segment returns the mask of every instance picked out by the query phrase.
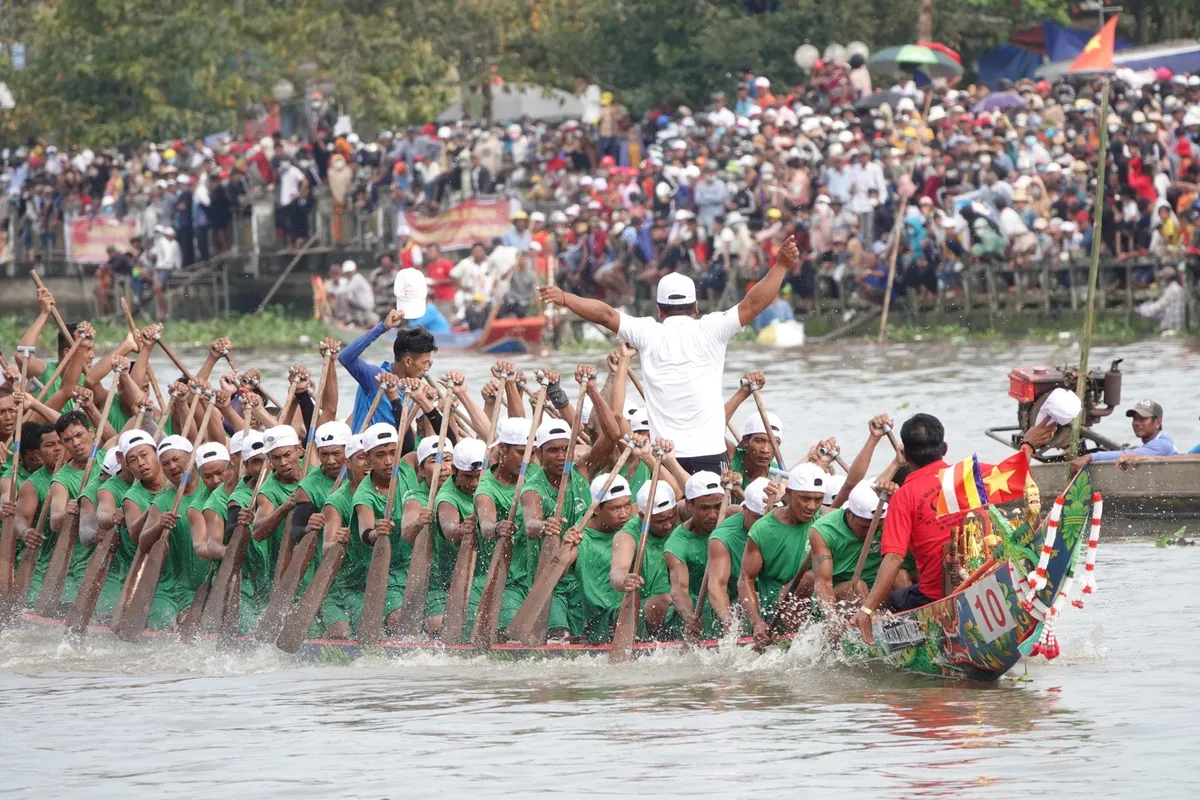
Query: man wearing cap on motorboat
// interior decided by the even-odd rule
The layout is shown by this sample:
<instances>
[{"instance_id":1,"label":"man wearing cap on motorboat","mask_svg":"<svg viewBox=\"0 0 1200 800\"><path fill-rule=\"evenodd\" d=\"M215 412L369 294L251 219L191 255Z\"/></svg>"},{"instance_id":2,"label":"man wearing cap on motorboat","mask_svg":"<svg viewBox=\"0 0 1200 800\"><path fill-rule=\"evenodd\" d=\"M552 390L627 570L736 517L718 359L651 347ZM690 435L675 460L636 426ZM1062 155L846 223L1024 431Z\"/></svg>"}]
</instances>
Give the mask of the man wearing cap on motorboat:
<instances>
[{"instance_id":1,"label":"man wearing cap on motorboat","mask_svg":"<svg viewBox=\"0 0 1200 800\"><path fill-rule=\"evenodd\" d=\"M376 376L384 372L389 372L399 378L422 379L432 367L432 354L438 349L434 337L425 328L408 326L408 321L420 318L426 312L425 295L419 291L425 286L424 282L412 283L410 278L406 278L407 283L401 288L407 290L405 300L383 320L340 351L338 361L358 383L351 426L355 430L364 430L368 425L383 422L395 425L397 421L390 404L380 404L371 420L364 420L378 386ZM396 330L393 346L393 360L376 365L367 363L362 357L366 350L388 330Z\"/></svg>"},{"instance_id":2,"label":"man wearing cap on motorboat","mask_svg":"<svg viewBox=\"0 0 1200 800\"><path fill-rule=\"evenodd\" d=\"M814 463L804 462L789 473L782 507L768 512L751 527L742 561L738 585L739 601L748 618L756 644L762 646L769 644L773 636L768 621L775 613L781 591L797 575L809 552L809 533L813 523L821 516L827 473Z\"/></svg>"},{"instance_id":3,"label":"man wearing cap on motorboat","mask_svg":"<svg viewBox=\"0 0 1200 800\"><path fill-rule=\"evenodd\" d=\"M609 582L613 564L614 538L630 518L631 509L629 484L622 476L616 476L606 492L604 488L608 480L608 473L594 477L590 487L590 500L598 504L587 528L581 529L577 525L567 530L563 537L563 545L578 545L574 555L574 562L580 585L579 593L584 632L589 642L599 643L611 641L612 628L616 621L622 596Z\"/></svg>"},{"instance_id":4,"label":"man wearing cap on motorboat","mask_svg":"<svg viewBox=\"0 0 1200 800\"><path fill-rule=\"evenodd\" d=\"M702 632L712 635L711 607L707 607L707 620L694 613L694 605L703 582L707 565L709 536L716 527L725 492L721 484L721 477L714 472L701 471L689 476L684 490L689 518L673 530L665 545L664 556L670 579L672 603L683 623L685 636L693 640L699 638Z\"/></svg>"},{"instance_id":5,"label":"man wearing cap on motorboat","mask_svg":"<svg viewBox=\"0 0 1200 800\"><path fill-rule=\"evenodd\" d=\"M724 437L725 418L722 385L726 347L734 335L766 309L777 297L784 279L799 255L794 240L789 236L768 274L757 283L736 307L700 316L693 279L674 272L660 279L656 291L660 319L634 318L598 300L581 298L556 287L539 287L542 300L568 309L584 319L617 334L639 350L652 435L676 441L678 461L689 474L705 470L721 474L728 459Z\"/></svg>"},{"instance_id":6,"label":"man wearing cap on motorboat","mask_svg":"<svg viewBox=\"0 0 1200 800\"><path fill-rule=\"evenodd\" d=\"M434 540L434 551L428 591L446 597L452 579L460 544L464 537L475 536L477 527L474 512L474 497L484 471L488 464L488 447L482 440L470 438L458 442L453 448L451 478L442 484L435 499ZM489 563L477 556L473 580L485 581ZM440 630L441 622L431 613L426 620L427 630L432 634ZM464 635L471 630L471 625L464 625Z\"/></svg>"},{"instance_id":7,"label":"man wearing cap on motorboat","mask_svg":"<svg viewBox=\"0 0 1200 800\"><path fill-rule=\"evenodd\" d=\"M707 573L709 606L722 631L727 634L734 616L734 606L738 597L737 585L740 575L742 559L751 526L779 502L785 491L784 485L761 476L745 486L740 511L732 514L711 533L707 545Z\"/></svg>"},{"instance_id":8,"label":"man wearing cap on motorboat","mask_svg":"<svg viewBox=\"0 0 1200 800\"><path fill-rule=\"evenodd\" d=\"M146 627L152 631L172 628L189 606L197 588L206 578L210 556L206 539L200 539L205 529L193 530L191 523L201 515L194 505L197 498L206 499L208 492L198 492L198 474L194 471L183 484L193 447L185 437L171 434L158 442L157 451L163 474L175 489L157 493L147 513L147 519L138 541L138 548L146 553L163 536L169 536L167 555L150 610ZM177 493L185 495L176 513L170 513Z\"/></svg>"},{"instance_id":9,"label":"man wearing cap on motorboat","mask_svg":"<svg viewBox=\"0 0 1200 800\"><path fill-rule=\"evenodd\" d=\"M1143 399L1125 413L1131 419L1133 433L1140 440L1141 444L1120 450L1104 451L1082 455L1071 461L1070 466L1072 475L1092 463L1114 463L1123 468L1136 465L1151 457L1175 456L1179 454L1173 439L1163 431L1163 407L1156 401L1149 399Z\"/></svg>"}]
</instances>

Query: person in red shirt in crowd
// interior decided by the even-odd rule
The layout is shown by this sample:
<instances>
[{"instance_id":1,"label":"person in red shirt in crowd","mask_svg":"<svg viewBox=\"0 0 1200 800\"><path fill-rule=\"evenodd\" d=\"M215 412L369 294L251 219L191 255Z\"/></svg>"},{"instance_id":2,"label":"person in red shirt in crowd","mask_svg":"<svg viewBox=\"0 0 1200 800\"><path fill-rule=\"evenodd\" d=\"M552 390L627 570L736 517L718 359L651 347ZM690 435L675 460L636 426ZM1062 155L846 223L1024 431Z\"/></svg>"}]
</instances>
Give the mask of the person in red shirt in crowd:
<instances>
[{"instance_id":1,"label":"person in red shirt in crowd","mask_svg":"<svg viewBox=\"0 0 1200 800\"><path fill-rule=\"evenodd\" d=\"M935 417L924 413L915 415L905 422L901 430L905 459L914 468L889 502L882 538L883 561L870 592L853 621L868 644L873 643L872 616L880 608L888 604L895 611L905 611L926 605L945 596L943 588L943 548L964 515L960 513L937 517L938 498L941 490L940 472L949 466L944 458L947 451L942 423ZM1058 429L1052 419L1042 425L1030 428L1024 435L1021 447L1029 453L1049 442ZM914 554L919 579L916 584L892 591L895 579L907 552Z\"/></svg>"},{"instance_id":2,"label":"person in red shirt in crowd","mask_svg":"<svg viewBox=\"0 0 1200 800\"><path fill-rule=\"evenodd\" d=\"M449 274L454 265L451 261L440 254L440 247L436 244L430 244L425 248L424 255L426 262L425 271L428 278L432 281L433 301L438 303L445 302L451 303L454 301L455 289L454 282L450 279Z\"/></svg>"},{"instance_id":3,"label":"person in red shirt in crowd","mask_svg":"<svg viewBox=\"0 0 1200 800\"><path fill-rule=\"evenodd\" d=\"M403 222L397 228L396 232L397 244L397 261L400 269L413 268L420 269L424 262L424 255L422 250L412 238L411 228Z\"/></svg>"}]
</instances>

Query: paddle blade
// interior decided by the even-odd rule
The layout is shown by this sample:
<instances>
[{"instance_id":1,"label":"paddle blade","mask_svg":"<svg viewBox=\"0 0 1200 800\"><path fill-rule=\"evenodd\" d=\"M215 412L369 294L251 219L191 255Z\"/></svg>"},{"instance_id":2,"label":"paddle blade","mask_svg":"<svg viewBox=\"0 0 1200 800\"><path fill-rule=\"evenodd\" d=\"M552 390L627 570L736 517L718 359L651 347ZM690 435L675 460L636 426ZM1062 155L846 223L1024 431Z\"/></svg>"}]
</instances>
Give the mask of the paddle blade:
<instances>
[{"instance_id":1,"label":"paddle blade","mask_svg":"<svg viewBox=\"0 0 1200 800\"><path fill-rule=\"evenodd\" d=\"M640 604L640 591L635 589L624 594L609 654L609 660L611 664L622 663L630 659L632 655L636 632L637 617Z\"/></svg>"},{"instance_id":2,"label":"paddle blade","mask_svg":"<svg viewBox=\"0 0 1200 800\"><path fill-rule=\"evenodd\" d=\"M77 638L83 638L93 617L98 599L111 568L112 558L119 540L119 529L113 526L101 536L86 568L78 594L69 614L67 622L70 633Z\"/></svg>"},{"instance_id":3,"label":"paddle blade","mask_svg":"<svg viewBox=\"0 0 1200 800\"><path fill-rule=\"evenodd\" d=\"M156 591L166 559L169 535L165 533L154 545L146 557L130 598L128 606L122 615L120 627L115 630L119 637L128 642L134 641L144 632Z\"/></svg>"},{"instance_id":4,"label":"paddle blade","mask_svg":"<svg viewBox=\"0 0 1200 800\"><path fill-rule=\"evenodd\" d=\"M476 613L474 629L471 636L471 643L476 649L487 651L496 643L498 621L504 591L513 553L513 543L511 535L498 540L487 574L481 599Z\"/></svg>"},{"instance_id":5,"label":"paddle blade","mask_svg":"<svg viewBox=\"0 0 1200 800\"><path fill-rule=\"evenodd\" d=\"M338 571L344 560L346 548L344 544L334 543L324 552L322 561L309 585L303 594L299 603L286 618L281 632L276 641L277 648L289 653L295 653L303 642L312 624L322 607Z\"/></svg>"},{"instance_id":6,"label":"paddle blade","mask_svg":"<svg viewBox=\"0 0 1200 800\"><path fill-rule=\"evenodd\" d=\"M540 553L535 577L542 575L549 566L560 543L558 536L548 536L543 538L542 548ZM544 645L547 640L549 619L553 602L547 604L537 618L530 634L530 638L537 646Z\"/></svg>"},{"instance_id":7,"label":"paddle blade","mask_svg":"<svg viewBox=\"0 0 1200 800\"><path fill-rule=\"evenodd\" d=\"M229 592L223 603L223 610L218 632L217 644L219 649L228 649L237 638L240 622L240 603L242 583L242 576L240 570L234 574L233 580L229 587Z\"/></svg>"},{"instance_id":8,"label":"paddle blade","mask_svg":"<svg viewBox=\"0 0 1200 800\"><path fill-rule=\"evenodd\" d=\"M508 627L507 632L509 639L518 640L530 646L534 646L533 634L536 623L545 608L549 606L556 585L569 566L576 550L574 546L561 546L555 553L544 575L536 579L532 588Z\"/></svg>"},{"instance_id":9,"label":"paddle blade","mask_svg":"<svg viewBox=\"0 0 1200 800\"><path fill-rule=\"evenodd\" d=\"M474 532L461 540L449 589L440 635L441 642L446 645L454 645L461 644L477 555Z\"/></svg>"},{"instance_id":10,"label":"paddle blade","mask_svg":"<svg viewBox=\"0 0 1200 800\"><path fill-rule=\"evenodd\" d=\"M250 533L248 527L239 525L235 527L219 567L201 618L201 630L205 632L215 631L220 627L230 595L235 576L240 574L249 543Z\"/></svg>"},{"instance_id":11,"label":"paddle blade","mask_svg":"<svg viewBox=\"0 0 1200 800\"><path fill-rule=\"evenodd\" d=\"M195 637L200 627L203 611L211 590L211 580L205 580L197 588L184 620L180 627L179 634L181 642L190 643Z\"/></svg>"},{"instance_id":12,"label":"paddle blade","mask_svg":"<svg viewBox=\"0 0 1200 800\"><path fill-rule=\"evenodd\" d=\"M12 592L15 578L16 540L12 517L4 521L0 534L0 603L4 603Z\"/></svg>"},{"instance_id":13,"label":"paddle blade","mask_svg":"<svg viewBox=\"0 0 1200 800\"><path fill-rule=\"evenodd\" d=\"M300 583L313 557L316 547L316 533L308 532L294 548L282 578L276 584L270 600L254 632L254 638L261 642L273 642L279 635L285 615L291 607Z\"/></svg>"},{"instance_id":14,"label":"paddle blade","mask_svg":"<svg viewBox=\"0 0 1200 800\"><path fill-rule=\"evenodd\" d=\"M425 615L425 604L428 592L430 572L433 552L433 540L430 528L427 524L421 530L414 541L412 554L396 633L403 638L418 637L422 632Z\"/></svg>"},{"instance_id":15,"label":"paddle blade","mask_svg":"<svg viewBox=\"0 0 1200 800\"><path fill-rule=\"evenodd\" d=\"M383 636L384 613L391 558L391 546L390 537L386 535L379 535L374 543L358 631L358 642L362 645L372 645L382 640Z\"/></svg>"},{"instance_id":16,"label":"paddle blade","mask_svg":"<svg viewBox=\"0 0 1200 800\"><path fill-rule=\"evenodd\" d=\"M77 522L68 521L67 532L59 535L55 544L49 564L46 570L34 610L39 616L58 618L62 611L62 594L71 558L77 539Z\"/></svg>"}]
</instances>

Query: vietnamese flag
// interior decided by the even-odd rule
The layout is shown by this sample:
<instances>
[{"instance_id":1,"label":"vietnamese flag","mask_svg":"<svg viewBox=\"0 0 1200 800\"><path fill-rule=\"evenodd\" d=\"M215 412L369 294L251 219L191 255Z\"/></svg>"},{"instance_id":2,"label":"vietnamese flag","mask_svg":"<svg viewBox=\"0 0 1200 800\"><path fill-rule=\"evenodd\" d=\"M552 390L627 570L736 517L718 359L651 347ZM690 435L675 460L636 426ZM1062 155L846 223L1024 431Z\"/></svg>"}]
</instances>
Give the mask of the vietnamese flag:
<instances>
[{"instance_id":1,"label":"vietnamese flag","mask_svg":"<svg viewBox=\"0 0 1200 800\"><path fill-rule=\"evenodd\" d=\"M1023 449L996 465L981 464L975 455L940 471L938 477L941 487L936 502L936 516L940 517L967 512L992 504L1006 503L1023 497L1029 474L1029 457Z\"/></svg>"},{"instance_id":2,"label":"vietnamese flag","mask_svg":"<svg viewBox=\"0 0 1200 800\"><path fill-rule=\"evenodd\" d=\"M981 472L990 503L997 504L1009 502L1023 497L1030 472L1029 455L1022 449L1015 454L995 465L980 464Z\"/></svg>"},{"instance_id":3,"label":"vietnamese flag","mask_svg":"<svg viewBox=\"0 0 1200 800\"><path fill-rule=\"evenodd\" d=\"M1115 35L1118 18L1116 14L1105 23L1098 33L1089 40L1082 51L1069 68L1069 72L1110 72L1114 70L1113 58L1115 43Z\"/></svg>"}]
</instances>

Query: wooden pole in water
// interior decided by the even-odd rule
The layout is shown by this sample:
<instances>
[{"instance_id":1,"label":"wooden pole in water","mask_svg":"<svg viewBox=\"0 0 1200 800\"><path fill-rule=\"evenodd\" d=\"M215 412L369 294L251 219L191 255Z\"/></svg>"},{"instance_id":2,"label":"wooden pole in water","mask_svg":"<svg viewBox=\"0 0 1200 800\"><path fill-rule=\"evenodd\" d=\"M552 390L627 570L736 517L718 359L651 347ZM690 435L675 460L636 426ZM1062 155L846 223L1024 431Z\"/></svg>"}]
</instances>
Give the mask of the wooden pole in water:
<instances>
[{"instance_id":1,"label":"wooden pole in water","mask_svg":"<svg viewBox=\"0 0 1200 800\"><path fill-rule=\"evenodd\" d=\"M1087 303L1080 357L1079 371L1075 392L1080 398L1084 397L1093 329L1102 238L1102 216L1105 193L1105 173L1107 160L1108 128L1106 121L1108 112L1111 80L1106 79L1103 86L1099 116L1099 157L1096 172L1095 200L1093 214L1093 235L1089 271ZM1072 423L1068 454L1071 459L1077 455L1085 410L1081 409L1080 413Z\"/></svg>"}]
</instances>

